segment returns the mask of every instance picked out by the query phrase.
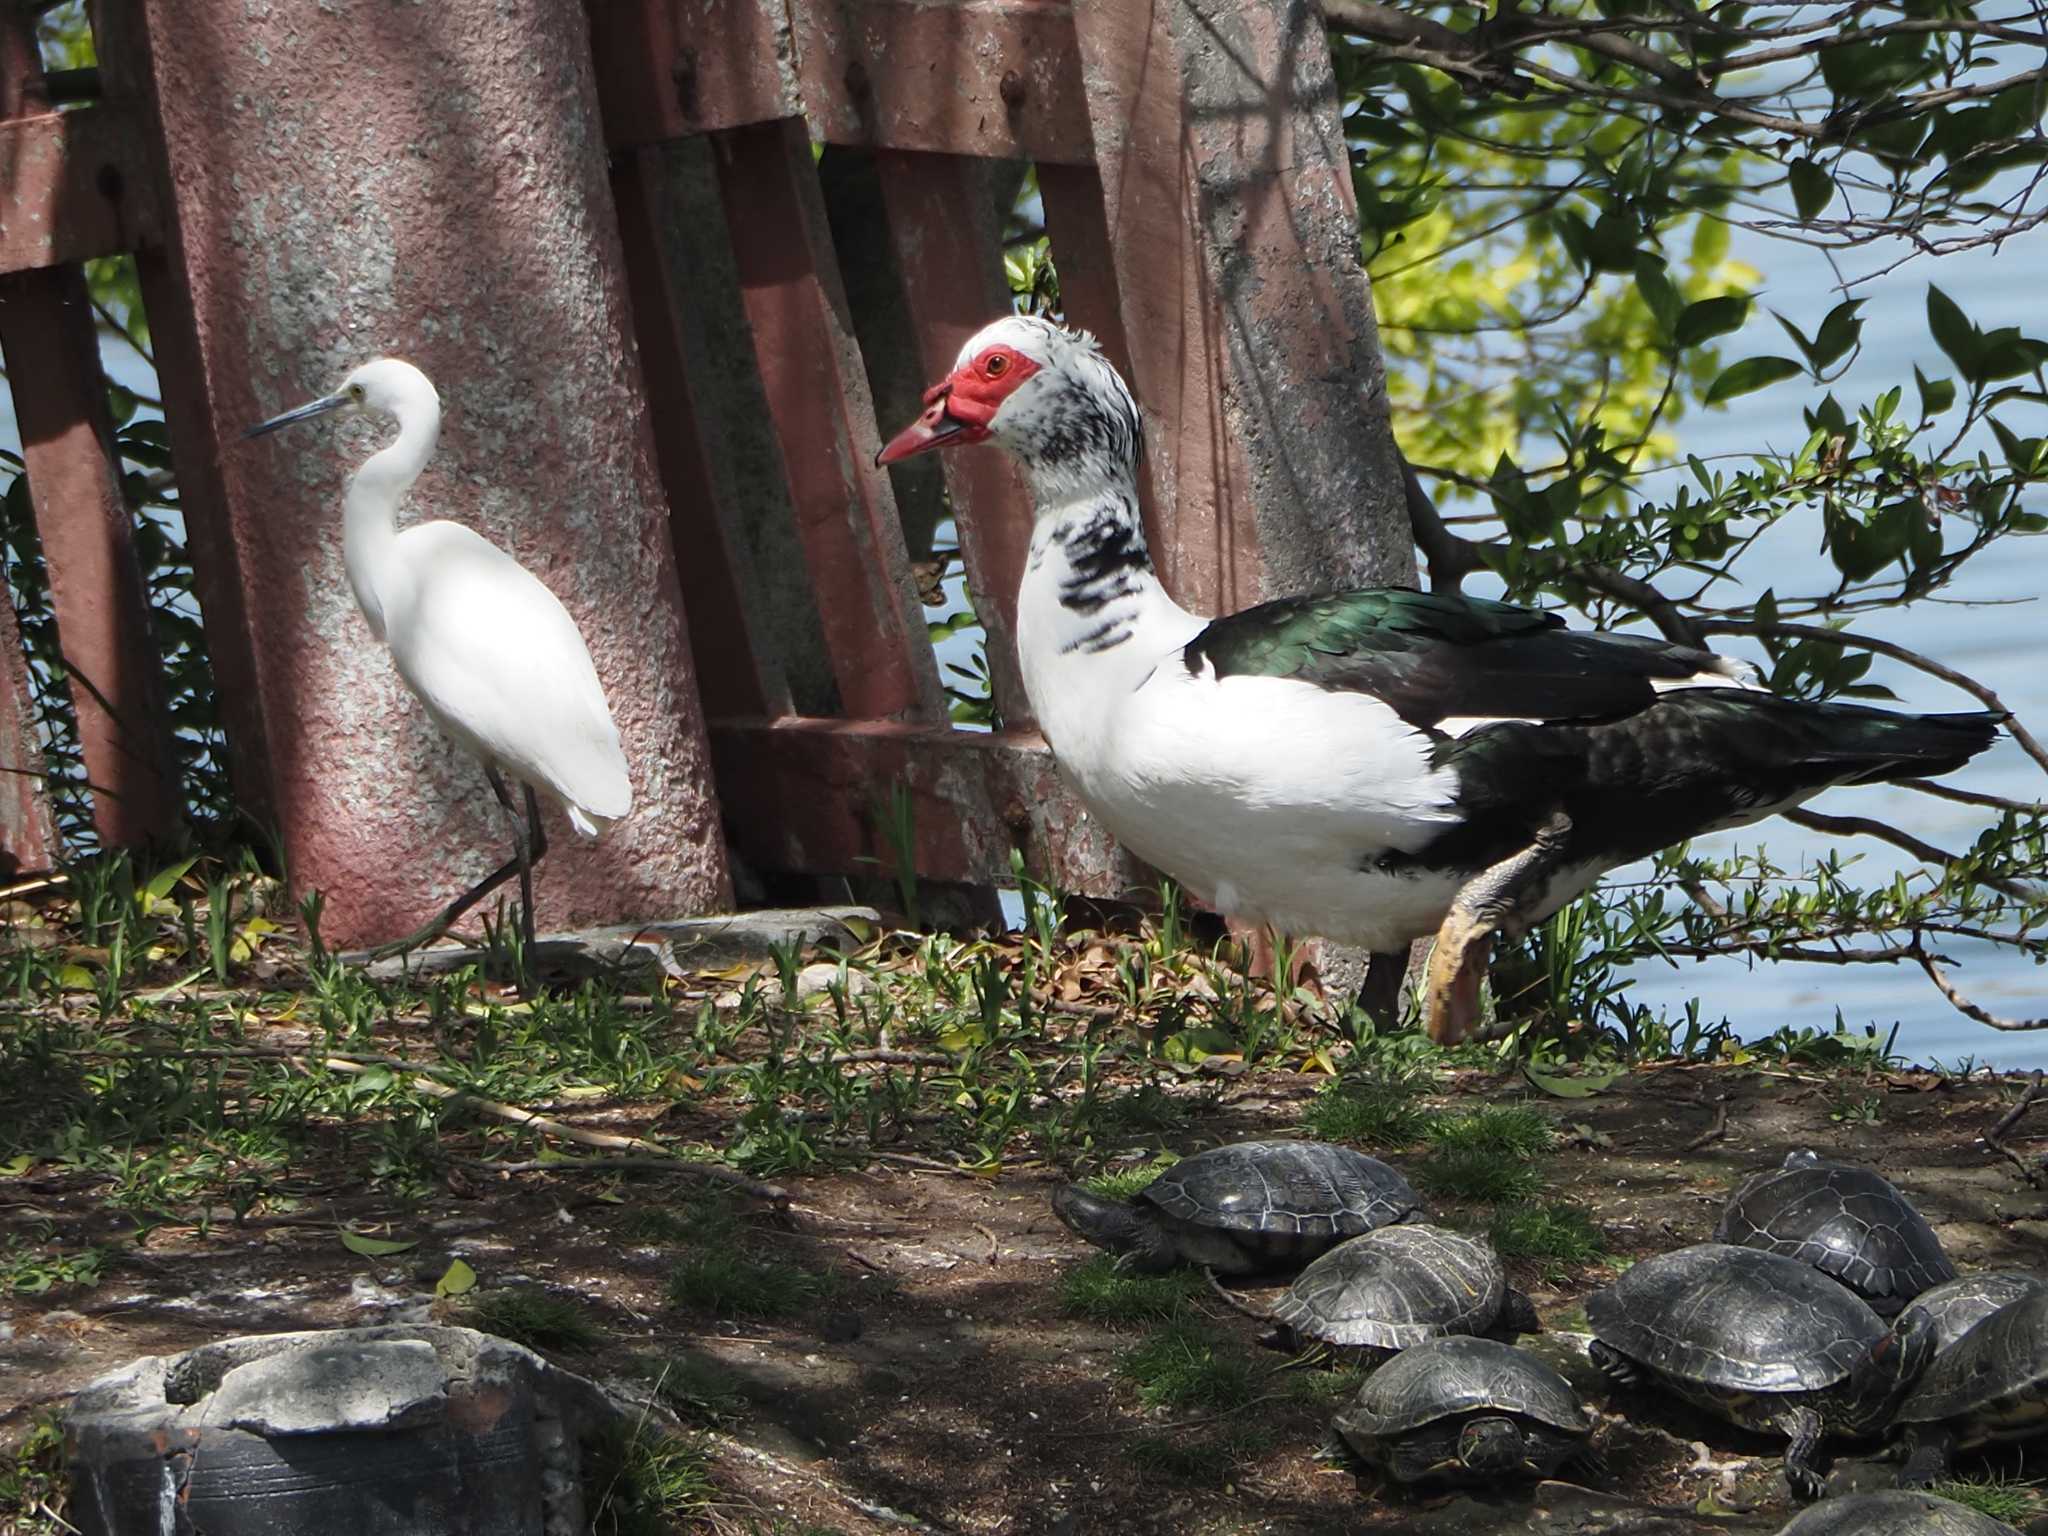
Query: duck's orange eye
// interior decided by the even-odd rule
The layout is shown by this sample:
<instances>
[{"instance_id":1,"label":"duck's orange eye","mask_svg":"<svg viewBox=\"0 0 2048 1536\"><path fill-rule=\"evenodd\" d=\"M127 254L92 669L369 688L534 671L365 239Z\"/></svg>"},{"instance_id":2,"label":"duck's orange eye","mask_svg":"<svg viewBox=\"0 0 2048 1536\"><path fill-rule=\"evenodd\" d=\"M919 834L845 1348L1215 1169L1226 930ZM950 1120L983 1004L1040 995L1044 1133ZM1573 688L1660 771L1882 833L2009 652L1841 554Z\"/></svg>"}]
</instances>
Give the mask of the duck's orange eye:
<instances>
[{"instance_id":1,"label":"duck's orange eye","mask_svg":"<svg viewBox=\"0 0 2048 1536\"><path fill-rule=\"evenodd\" d=\"M984 370L986 375L991 378L998 377L1005 372L1008 366L1008 358L1003 354L998 353L990 356L984 363Z\"/></svg>"}]
</instances>

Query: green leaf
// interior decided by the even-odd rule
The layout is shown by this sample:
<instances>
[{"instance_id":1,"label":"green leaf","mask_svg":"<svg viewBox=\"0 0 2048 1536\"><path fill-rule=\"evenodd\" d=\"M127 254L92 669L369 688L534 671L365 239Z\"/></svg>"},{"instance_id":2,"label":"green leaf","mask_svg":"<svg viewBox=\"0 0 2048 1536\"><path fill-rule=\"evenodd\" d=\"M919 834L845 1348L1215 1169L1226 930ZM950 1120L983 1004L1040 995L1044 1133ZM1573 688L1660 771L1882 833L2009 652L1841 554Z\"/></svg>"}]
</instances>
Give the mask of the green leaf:
<instances>
[{"instance_id":1,"label":"green leaf","mask_svg":"<svg viewBox=\"0 0 2048 1536\"><path fill-rule=\"evenodd\" d=\"M1613 272L1629 272L1635 267L1641 233L1640 225L1634 217L1618 210L1609 210L1601 215L1593 227L1586 245L1586 259L1595 270Z\"/></svg>"},{"instance_id":2,"label":"green leaf","mask_svg":"<svg viewBox=\"0 0 2048 1536\"><path fill-rule=\"evenodd\" d=\"M1976 360L1981 338L1979 333L1960 308L1937 286L1930 284L1926 304L1930 330L1936 342L1967 379L1978 382Z\"/></svg>"},{"instance_id":3,"label":"green leaf","mask_svg":"<svg viewBox=\"0 0 2048 1536\"><path fill-rule=\"evenodd\" d=\"M465 1294L474 1288L477 1278L473 1268L460 1258L454 1258L447 1269L437 1282L435 1288L435 1296L443 1298Z\"/></svg>"},{"instance_id":4,"label":"green leaf","mask_svg":"<svg viewBox=\"0 0 2048 1536\"><path fill-rule=\"evenodd\" d=\"M1832 176L1810 159L1802 158L1791 162L1788 168L1790 184L1798 214L1801 220L1810 221L1828 206L1835 194L1835 185Z\"/></svg>"},{"instance_id":5,"label":"green leaf","mask_svg":"<svg viewBox=\"0 0 2048 1536\"><path fill-rule=\"evenodd\" d=\"M1923 417L1931 417L1941 414L1953 405L1956 393L1954 382L1946 378L1929 380L1916 365L1914 371L1921 401Z\"/></svg>"},{"instance_id":6,"label":"green leaf","mask_svg":"<svg viewBox=\"0 0 2048 1536\"><path fill-rule=\"evenodd\" d=\"M155 904L164 900L175 886L198 860L195 855L159 872L148 881L138 896L138 901L145 912L151 910Z\"/></svg>"},{"instance_id":7,"label":"green leaf","mask_svg":"<svg viewBox=\"0 0 2048 1536\"><path fill-rule=\"evenodd\" d=\"M418 1239L407 1239L403 1240L374 1238L343 1227L339 1232L343 1246L350 1251L363 1256L378 1257L389 1256L407 1251L417 1246Z\"/></svg>"},{"instance_id":8,"label":"green leaf","mask_svg":"<svg viewBox=\"0 0 2048 1536\"><path fill-rule=\"evenodd\" d=\"M1863 322L1856 313L1865 300L1849 300L1835 306L1823 320L1815 336L1813 360L1818 368L1824 369L1830 367L1850 351L1859 341Z\"/></svg>"},{"instance_id":9,"label":"green leaf","mask_svg":"<svg viewBox=\"0 0 2048 1536\"><path fill-rule=\"evenodd\" d=\"M1712 404L1754 391L1798 374L1803 371L1797 362L1778 356L1762 356L1741 360L1722 372L1710 387L1705 397L1705 403Z\"/></svg>"},{"instance_id":10,"label":"green leaf","mask_svg":"<svg viewBox=\"0 0 2048 1536\"><path fill-rule=\"evenodd\" d=\"M1589 1070L1574 1076L1555 1075L1541 1071L1532 1064L1526 1064L1523 1073L1530 1083L1541 1091L1555 1097L1571 1099L1589 1098L1602 1092L1624 1075L1625 1069L1618 1066L1602 1072Z\"/></svg>"},{"instance_id":11,"label":"green leaf","mask_svg":"<svg viewBox=\"0 0 2048 1536\"><path fill-rule=\"evenodd\" d=\"M1751 300L1748 295L1727 295L1698 301L1687 306L1678 317L1674 330L1677 345L1682 348L1695 346L1713 337L1738 330L1746 320Z\"/></svg>"},{"instance_id":12,"label":"green leaf","mask_svg":"<svg viewBox=\"0 0 2048 1536\"><path fill-rule=\"evenodd\" d=\"M1661 335L1668 341L1675 332L1683 301L1667 273L1665 264L1661 258L1646 252L1640 255L1635 266L1637 288L1658 323Z\"/></svg>"}]
</instances>

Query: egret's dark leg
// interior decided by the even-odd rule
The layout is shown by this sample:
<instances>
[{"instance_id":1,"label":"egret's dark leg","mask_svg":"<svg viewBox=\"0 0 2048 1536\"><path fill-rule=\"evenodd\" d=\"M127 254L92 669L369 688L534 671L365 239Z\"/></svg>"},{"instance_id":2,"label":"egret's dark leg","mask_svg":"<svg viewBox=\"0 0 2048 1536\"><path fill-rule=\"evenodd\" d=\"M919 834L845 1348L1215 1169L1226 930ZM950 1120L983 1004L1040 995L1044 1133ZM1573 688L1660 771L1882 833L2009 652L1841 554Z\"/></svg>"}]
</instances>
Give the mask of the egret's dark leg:
<instances>
[{"instance_id":1,"label":"egret's dark leg","mask_svg":"<svg viewBox=\"0 0 2048 1536\"><path fill-rule=\"evenodd\" d=\"M1375 1024L1383 1028L1397 1027L1400 1022L1400 993L1409 962L1408 949L1386 952L1374 952L1369 957L1366 974L1357 997L1358 1006Z\"/></svg>"},{"instance_id":2,"label":"egret's dark leg","mask_svg":"<svg viewBox=\"0 0 2048 1536\"><path fill-rule=\"evenodd\" d=\"M370 948L371 958L383 958L420 948L443 936L465 913L511 878L519 877L525 906L525 934L530 945L532 937L531 867L547 849L534 793L526 787L526 814L524 818L495 766L485 770L497 798L514 819L516 847L515 855L449 904L438 916L410 935Z\"/></svg>"}]
</instances>

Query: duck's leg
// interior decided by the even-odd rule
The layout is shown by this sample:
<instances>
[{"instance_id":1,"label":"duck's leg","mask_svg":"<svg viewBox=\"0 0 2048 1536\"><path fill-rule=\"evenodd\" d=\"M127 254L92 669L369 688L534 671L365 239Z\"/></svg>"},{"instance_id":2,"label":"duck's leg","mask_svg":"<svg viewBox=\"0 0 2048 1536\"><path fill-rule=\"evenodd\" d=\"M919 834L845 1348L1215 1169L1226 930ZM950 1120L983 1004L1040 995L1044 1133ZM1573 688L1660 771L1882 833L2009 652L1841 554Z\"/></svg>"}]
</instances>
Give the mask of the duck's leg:
<instances>
[{"instance_id":1,"label":"duck's leg","mask_svg":"<svg viewBox=\"0 0 2048 1536\"><path fill-rule=\"evenodd\" d=\"M1527 846L1481 873L1461 888L1439 930L1425 973L1424 1015L1429 1038L1441 1044L1456 1044L1471 1036L1479 1014L1479 989L1487 968L1493 935L1516 913L1524 898L1543 884L1562 864L1572 827L1571 819L1561 810L1554 813Z\"/></svg>"},{"instance_id":2,"label":"duck's leg","mask_svg":"<svg viewBox=\"0 0 2048 1536\"><path fill-rule=\"evenodd\" d=\"M1374 952L1370 955L1365 976L1357 997L1359 1009L1377 1025L1383 1028L1393 1028L1400 1023L1400 993L1409 963L1409 951Z\"/></svg>"}]
</instances>

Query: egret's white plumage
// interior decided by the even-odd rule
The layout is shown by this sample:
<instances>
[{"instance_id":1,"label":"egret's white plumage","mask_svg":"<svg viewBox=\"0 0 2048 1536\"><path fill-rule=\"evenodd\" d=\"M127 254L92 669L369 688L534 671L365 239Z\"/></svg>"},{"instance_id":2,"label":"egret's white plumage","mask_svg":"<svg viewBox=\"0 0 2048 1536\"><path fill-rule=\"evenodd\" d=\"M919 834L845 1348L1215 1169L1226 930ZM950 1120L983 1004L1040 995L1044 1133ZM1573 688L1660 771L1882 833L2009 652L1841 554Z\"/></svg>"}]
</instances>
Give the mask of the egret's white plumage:
<instances>
[{"instance_id":1,"label":"egret's white plumage","mask_svg":"<svg viewBox=\"0 0 2048 1536\"><path fill-rule=\"evenodd\" d=\"M357 469L345 497L344 557L348 580L371 632L385 644L402 679L441 728L496 775L500 773L561 803L577 833L591 837L630 812L632 799L627 761L593 661L578 627L555 594L516 560L471 528L441 519L398 528L397 509L436 450L441 420L440 399L427 376L407 361L380 357L353 370L337 392L261 424L252 435L329 410L368 409L395 420L398 436ZM527 844L522 838L521 858L495 879L527 874ZM495 882L487 882L451 910L459 911ZM543 845L535 823L533 858Z\"/></svg>"}]
</instances>

